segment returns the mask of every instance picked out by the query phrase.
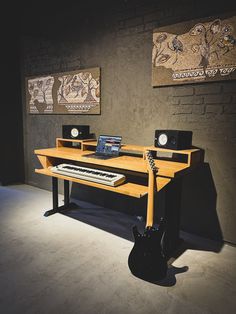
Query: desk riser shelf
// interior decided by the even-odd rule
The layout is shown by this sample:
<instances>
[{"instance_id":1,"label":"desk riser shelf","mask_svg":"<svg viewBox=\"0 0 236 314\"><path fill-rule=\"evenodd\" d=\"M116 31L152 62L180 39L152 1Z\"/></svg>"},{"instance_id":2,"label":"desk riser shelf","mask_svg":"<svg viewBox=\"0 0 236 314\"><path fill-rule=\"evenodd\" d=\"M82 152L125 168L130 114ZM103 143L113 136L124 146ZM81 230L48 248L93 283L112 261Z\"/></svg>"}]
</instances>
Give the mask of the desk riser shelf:
<instances>
[{"instance_id":1,"label":"desk riser shelf","mask_svg":"<svg viewBox=\"0 0 236 314\"><path fill-rule=\"evenodd\" d=\"M202 161L202 153L200 149L196 148L187 149L183 150L177 150L161 148L153 146L146 146L127 144L122 144L121 147L121 153L131 153L140 154L140 157L141 155L144 160L145 158L145 152L148 150L159 153L170 153L175 155L176 156L186 156L187 158L186 162L182 162L184 163L189 167ZM82 140L70 139L57 138L56 141L56 148L65 147L69 144L67 143L73 143L81 145L79 146L82 152L94 150L97 144L97 141L93 139L86 139Z\"/></svg>"}]
</instances>

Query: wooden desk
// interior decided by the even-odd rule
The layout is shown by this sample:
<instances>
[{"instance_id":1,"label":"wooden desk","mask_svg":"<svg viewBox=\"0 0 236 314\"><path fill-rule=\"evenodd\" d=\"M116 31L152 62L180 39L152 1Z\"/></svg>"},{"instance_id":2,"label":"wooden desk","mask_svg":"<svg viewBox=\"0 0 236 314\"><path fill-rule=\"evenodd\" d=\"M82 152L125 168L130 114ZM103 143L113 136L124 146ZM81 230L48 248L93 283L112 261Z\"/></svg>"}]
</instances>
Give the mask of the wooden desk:
<instances>
[{"instance_id":1,"label":"wooden desk","mask_svg":"<svg viewBox=\"0 0 236 314\"><path fill-rule=\"evenodd\" d=\"M54 177L61 179L68 180L86 185L127 195L139 198L147 194L147 186L145 185L128 182L116 187L107 186L89 181L82 180L53 173L50 171L49 167L57 165L59 163L66 162L68 163L75 162L78 164L89 167L93 166L98 169L108 170L109 171L126 173L130 171L135 172L137 176L147 175L147 171L146 162L142 157L122 156L113 159L105 160L100 160L92 158L85 158L86 154L91 153L91 151L82 151L78 149L72 148L56 148L36 150L35 152L37 155L44 169L36 169L35 171L38 173ZM157 182L158 192L167 184L170 182L170 178L158 177Z\"/></svg>"},{"instance_id":2,"label":"wooden desk","mask_svg":"<svg viewBox=\"0 0 236 314\"><path fill-rule=\"evenodd\" d=\"M137 176L140 175L147 175L147 165L144 157L144 153L147 149L153 152L169 152L187 157L186 162L168 161L167 160L155 159L155 163L158 169L157 187L159 192L166 184L170 183L170 178L174 178L192 170L194 165L200 161L200 149L195 149L178 151L170 150L166 150L150 146L122 145L121 156L107 160L100 160L93 158L87 158L86 155L91 153L91 148L96 147L96 142L89 140L76 140L62 139L58 138L56 141L56 148L36 149L35 152L43 168L34 170L39 173L60 178L58 174L53 174L48 167L64 162L70 162L90 167L92 164L95 168L104 169L116 172L135 172ZM147 189L139 184L135 185L132 185L132 188L125 191L124 187L119 187L113 188L97 184L101 189L112 189L112 191L136 197L141 197L147 193ZM80 144L77 148L65 146L69 143L76 143ZM91 185L96 184L86 181L81 182L86 185ZM70 181L78 182L77 179L70 178ZM127 181L124 185L129 185ZM124 189L124 193L120 191Z\"/></svg>"},{"instance_id":3,"label":"wooden desk","mask_svg":"<svg viewBox=\"0 0 236 314\"><path fill-rule=\"evenodd\" d=\"M158 148L151 146L147 146L129 145L123 144L121 148L121 153L119 157L106 160L100 160L86 157L96 146L96 141L92 140L75 140L56 138L56 147L44 149L36 149L35 152L42 166L41 170L36 168L34 172L52 177L53 209L46 211L45 217L73 206L69 200L69 181L105 190L138 198L145 196L148 192L148 175L147 166L145 158L145 151L150 150L154 156L155 162L158 169L157 184L157 190L158 192L168 185L168 197L166 214L171 222L173 214L177 219L176 226L173 226L173 222L168 225L176 229L174 239L178 239L179 225L178 217L180 210L180 198L181 190L179 183L183 175L193 170L194 166L201 162L201 153L199 149L193 149L177 151ZM53 173L49 168L62 163L69 163L114 172L123 173L127 179L125 183L120 186L114 187ZM58 179L64 180L64 205L59 207L58 204ZM162 153L168 153L172 154L172 158L162 157L157 156ZM173 237L167 241L168 251L173 242Z\"/></svg>"}]
</instances>

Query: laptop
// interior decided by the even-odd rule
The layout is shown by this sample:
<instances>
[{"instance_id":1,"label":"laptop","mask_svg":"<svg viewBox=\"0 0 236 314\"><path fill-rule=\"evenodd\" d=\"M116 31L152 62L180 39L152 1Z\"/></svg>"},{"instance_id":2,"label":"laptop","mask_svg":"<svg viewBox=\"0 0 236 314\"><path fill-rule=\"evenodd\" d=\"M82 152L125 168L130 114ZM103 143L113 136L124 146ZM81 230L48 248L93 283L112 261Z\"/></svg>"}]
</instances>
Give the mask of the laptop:
<instances>
[{"instance_id":1,"label":"laptop","mask_svg":"<svg viewBox=\"0 0 236 314\"><path fill-rule=\"evenodd\" d=\"M120 136L103 135L99 135L99 137L97 141L96 151L94 153L86 155L84 157L100 159L108 159L112 158L117 157L119 156L119 152L120 150L122 137Z\"/></svg>"}]
</instances>

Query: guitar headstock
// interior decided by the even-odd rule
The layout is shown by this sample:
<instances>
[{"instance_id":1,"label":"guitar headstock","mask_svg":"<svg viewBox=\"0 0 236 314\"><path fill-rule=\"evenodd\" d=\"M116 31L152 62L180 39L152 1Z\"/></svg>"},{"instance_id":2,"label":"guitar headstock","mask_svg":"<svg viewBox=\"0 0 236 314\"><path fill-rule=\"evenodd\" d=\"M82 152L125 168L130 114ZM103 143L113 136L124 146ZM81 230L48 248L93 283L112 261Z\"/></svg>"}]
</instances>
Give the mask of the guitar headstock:
<instances>
[{"instance_id":1,"label":"guitar headstock","mask_svg":"<svg viewBox=\"0 0 236 314\"><path fill-rule=\"evenodd\" d=\"M148 170L154 172L152 173L156 173L158 172L158 168L156 167L154 159L150 151L146 151L145 153L147 162Z\"/></svg>"}]
</instances>

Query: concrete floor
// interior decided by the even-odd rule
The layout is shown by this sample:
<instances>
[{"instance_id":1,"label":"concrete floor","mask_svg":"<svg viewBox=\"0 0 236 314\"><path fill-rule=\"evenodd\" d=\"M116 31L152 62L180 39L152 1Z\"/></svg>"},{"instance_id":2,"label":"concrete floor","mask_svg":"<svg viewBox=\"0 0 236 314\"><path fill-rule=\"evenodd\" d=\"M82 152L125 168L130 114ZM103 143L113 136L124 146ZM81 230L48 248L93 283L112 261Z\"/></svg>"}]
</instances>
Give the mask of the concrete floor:
<instances>
[{"instance_id":1,"label":"concrete floor","mask_svg":"<svg viewBox=\"0 0 236 314\"><path fill-rule=\"evenodd\" d=\"M25 185L0 187L0 290L0 312L5 314L12 313L16 314L21 313L44 313L115 314L179 313L186 314L222 313L229 314L236 312L236 248L225 244L218 253L216 243L182 233L180 237L185 237L186 249L172 264L169 269L167 279L157 284L152 284L141 280L133 276L128 269L127 260L130 251L133 246L132 241L127 240L127 234L131 234L130 227L133 220L123 214L107 210L85 203L80 203L81 209L73 212L83 221L60 214L56 214L46 218L42 215L46 209L51 209L51 193L37 188ZM97 228L95 222L101 227Z\"/></svg>"}]
</instances>

